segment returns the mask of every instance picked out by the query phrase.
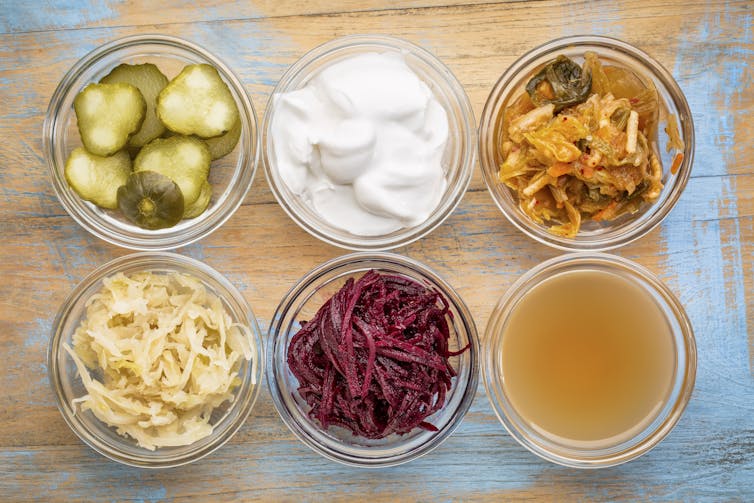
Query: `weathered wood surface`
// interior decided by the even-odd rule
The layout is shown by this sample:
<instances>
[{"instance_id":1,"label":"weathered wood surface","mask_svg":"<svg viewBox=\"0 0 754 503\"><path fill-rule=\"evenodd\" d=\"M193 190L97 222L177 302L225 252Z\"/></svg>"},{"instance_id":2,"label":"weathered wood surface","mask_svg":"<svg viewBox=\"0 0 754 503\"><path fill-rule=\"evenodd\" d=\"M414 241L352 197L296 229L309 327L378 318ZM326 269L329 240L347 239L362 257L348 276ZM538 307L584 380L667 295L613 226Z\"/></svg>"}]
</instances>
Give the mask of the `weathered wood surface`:
<instances>
[{"instance_id":1,"label":"weathered wood surface","mask_svg":"<svg viewBox=\"0 0 754 503\"><path fill-rule=\"evenodd\" d=\"M0 351L0 500L82 501L284 500L500 500L517 498L535 500L754 500L754 127L752 4L748 2L550 2L507 2L428 0L397 2L364 1L154 2L23 2L0 0ZM128 252L92 238L67 215L54 196L42 155L41 126L48 102L61 76L83 55L103 43L132 33L169 33L200 44L226 61L241 77L261 117L271 89L288 65L309 49L336 36L353 33L384 33L406 38L431 50L455 72L469 94L478 118L487 95L500 73L526 50L557 36L590 33L613 35L643 48L671 70L688 97L696 123L697 145L693 175L677 207L656 231L615 253L642 263L661 276L683 301L695 328L699 352L698 378L692 401L676 429L656 449L638 460L613 469L585 472L562 468L539 460L510 439L494 416L481 386L472 409L457 432L436 451L407 465L378 471L347 468L323 459L298 442L278 418L265 387L246 424L226 446L197 464L165 471L144 471L112 463L83 445L66 426L56 408L46 375L45 356L54 312L75 284L98 265ZM344 252L316 241L293 224L275 202L260 171L241 209L220 229L202 242L177 250L217 268L243 291L265 329L281 296L306 270ZM447 278L467 301L482 334L495 301L522 272L557 253L526 238L503 219L492 202L477 170L463 202L447 222L425 239L397 251L430 264Z\"/></svg>"}]
</instances>

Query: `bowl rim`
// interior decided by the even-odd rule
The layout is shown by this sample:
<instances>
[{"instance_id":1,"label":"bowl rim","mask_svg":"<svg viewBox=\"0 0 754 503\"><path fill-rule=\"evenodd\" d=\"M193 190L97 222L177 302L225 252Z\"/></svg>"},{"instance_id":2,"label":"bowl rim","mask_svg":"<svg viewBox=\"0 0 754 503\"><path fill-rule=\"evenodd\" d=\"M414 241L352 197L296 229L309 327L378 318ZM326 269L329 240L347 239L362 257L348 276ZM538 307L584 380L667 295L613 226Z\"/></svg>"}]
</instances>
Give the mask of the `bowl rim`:
<instances>
[{"instance_id":1,"label":"bowl rim","mask_svg":"<svg viewBox=\"0 0 754 503\"><path fill-rule=\"evenodd\" d=\"M689 403L694 389L697 370L697 348L692 324L678 297L655 275L647 268L635 262L616 255L598 252L575 252L557 256L541 262L522 275L503 293L494 307L486 326L484 338L484 355L482 361L483 383L488 400L496 416L507 432L522 446L540 458L562 466L583 469L593 469L617 466L642 456L655 447L675 428ZM495 360L501 348L503 331L511 312L515 309L521 298L533 288L557 274L577 270L590 270L595 267L601 267L612 272L619 270L625 271L643 283L639 286L648 293L659 295L666 306L659 306L666 317L673 317L678 325L673 334L677 362L673 378L680 389L671 391L654 421L630 439L617 446L622 446L639 438L640 440L621 449L570 449L574 452L601 452L601 457L590 457L554 452L531 438L531 429L518 419L513 405L497 400L498 395L505 397L504 379L492 370L497 368Z\"/></svg>"},{"instance_id":2,"label":"bowl rim","mask_svg":"<svg viewBox=\"0 0 754 503\"><path fill-rule=\"evenodd\" d=\"M316 46L303 54L285 71L269 96L260 128L260 140L262 147L262 163L268 184L275 198L291 220L310 235L330 245L353 251L386 251L415 242L435 230L453 213L463 198L470 183L477 159L476 121L472 105L463 86L447 65L430 51L404 38L379 34L353 34L335 38ZM289 201L280 185L286 183L280 180L270 155L272 141L270 131L275 108L274 103L277 95L294 89L289 88L293 79L303 74L308 79L322 68L312 68L322 57L360 47L409 53L431 68L438 78L442 78L453 93L452 97L463 117L459 124L460 161L457 169L460 175L458 182L455 186L448 186L445 191L450 195L443 206L440 202L431 215L421 224L396 231L392 237L378 236L358 236L341 230L327 231L321 229L320 222L309 222L297 211L297 204Z\"/></svg>"},{"instance_id":3,"label":"bowl rim","mask_svg":"<svg viewBox=\"0 0 754 503\"><path fill-rule=\"evenodd\" d=\"M648 234L664 220L679 200L690 177L695 153L695 134L693 116L684 93L671 73L662 64L640 48L617 38L600 35L589 34L558 37L532 48L519 57L497 79L485 102L479 123L477 136L480 168L489 193L494 203L509 222L526 235L538 242L559 250L569 252L608 251L628 244ZM636 61L650 73L669 93L674 106L678 108L679 114L677 118L684 141L683 159L679 168L673 176L674 182L671 187L664 187L671 192L662 203L653 203L645 213L649 216L642 224L626 230L625 234L600 238L588 241L557 236L538 226L525 215L519 215L520 210L505 203L497 196L495 188L500 184L496 176L497 170L491 168L495 163L494 155L490 155L491 143L488 138L494 138L496 116L492 116L497 103L504 99L503 90L514 81L521 70L536 59L559 50L582 46L596 46L618 52Z\"/></svg>"},{"instance_id":4,"label":"bowl rim","mask_svg":"<svg viewBox=\"0 0 754 503\"><path fill-rule=\"evenodd\" d=\"M236 287L223 275L208 265L195 259L171 252L149 251L128 254L114 259L98 267L81 280L67 296L56 313L52 325L46 360L48 377L58 410L68 426L81 441L106 458L125 465L151 469L171 468L192 463L209 455L229 441L245 423L259 396L265 371L265 340L249 303ZM140 266L139 270L175 271L191 275L206 285L205 276L217 282L223 290L209 289L221 298L228 296L244 310L245 319L237 320L246 324L249 337L254 345L251 363L247 364L248 371L245 376L239 375L250 387L244 397L237 393L228 408L228 414L233 408L238 410L236 417L231 421L225 430L218 432L215 428L209 438L218 435L202 447L174 456L158 457L160 450L148 451L152 455L147 457L133 457L124 453L117 444L101 442L91 435L82 422L77 419L75 410L63 400L64 393L58 363L63 341L72 333L63 333L62 329L72 310L79 304L86 301L83 297L88 290L108 276L134 266Z\"/></svg>"},{"instance_id":5,"label":"bowl rim","mask_svg":"<svg viewBox=\"0 0 754 503\"><path fill-rule=\"evenodd\" d=\"M461 424L475 397L478 387L480 365L482 358L479 336L472 314L462 298L449 283L429 267L418 261L396 253L379 252L356 252L333 258L313 268L294 284L282 298L273 316L267 336L267 383L275 409L289 430L304 444L321 456L344 465L365 468L380 468L399 465L420 457L430 452L446 441ZM421 282L427 278L431 280L431 286L441 292L459 315L453 322L462 327L469 344L467 375L461 397L447 424L421 444L406 452L391 453L378 457L341 452L338 448L344 443L338 440L327 446L307 434L299 424L304 414L297 410L292 414L282 398L283 391L278 384L278 375L287 368L287 363L278 361L277 355L280 342L287 342L288 336L281 333L286 313L297 305L301 295L310 287L320 282L323 275L340 271L338 275L327 279L324 284L335 282L378 266L406 267L418 275L413 277L403 272L393 271ZM360 449L366 452L370 447ZM455 381L454 390L459 385ZM285 355L286 346L281 354ZM418 278L419 274L426 278Z\"/></svg>"},{"instance_id":6,"label":"bowl rim","mask_svg":"<svg viewBox=\"0 0 754 503\"><path fill-rule=\"evenodd\" d=\"M256 111L243 83L231 68L220 58L197 44L175 36L152 33L145 33L118 38L105 43L86 53L66 72L50 98L42 129L43 153L55 194L61 205L77 224L91 234L104 241L126 249L142 251L167 251L191 244L209 235L221 227L235 212L242 203L253 182L260 159L260 142L259 125ZM86 203L69 188L64 176L64 159L57 159L54 138L58 129L67 126L59 123L59 114L67 97L73 92L73 85L82 73L107 56L119 50L147 44L170 46L194 55L198 58L213 65L238 98L239 115L243 125L242 136L248 142L248 148L239 151L236 165L226 187L219 198L216 213L174 232L164 231L162 235L158 234L151 235L148 229L127 230L116 224L103 225L101 218L91 217L78 206Z\"/></svg>"}]
</instances>

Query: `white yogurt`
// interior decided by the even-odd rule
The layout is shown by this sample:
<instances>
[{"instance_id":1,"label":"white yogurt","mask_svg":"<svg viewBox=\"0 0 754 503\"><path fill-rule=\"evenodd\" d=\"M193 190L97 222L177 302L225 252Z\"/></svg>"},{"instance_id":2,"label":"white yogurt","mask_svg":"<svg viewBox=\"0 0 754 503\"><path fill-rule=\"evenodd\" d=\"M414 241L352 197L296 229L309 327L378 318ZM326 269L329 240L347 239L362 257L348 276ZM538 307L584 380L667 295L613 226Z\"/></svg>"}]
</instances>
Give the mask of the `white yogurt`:
<instances>
[{"instance_id":1,"label":"white yogurt","mask_svg":"<svg viewBox=\"0 0 754 503\"><path fill-rule=\"evenodd\" d=\"M438 205L446 186L442 160L449 132L447 114L428 87L409 67L401 53L366 53L341 60L320 71L303 88L273 96L275 111L271 126L272 152L275 166L287 187L333 226L359 236L381 235L423 223Z\"/></svg>"}]
</instances>

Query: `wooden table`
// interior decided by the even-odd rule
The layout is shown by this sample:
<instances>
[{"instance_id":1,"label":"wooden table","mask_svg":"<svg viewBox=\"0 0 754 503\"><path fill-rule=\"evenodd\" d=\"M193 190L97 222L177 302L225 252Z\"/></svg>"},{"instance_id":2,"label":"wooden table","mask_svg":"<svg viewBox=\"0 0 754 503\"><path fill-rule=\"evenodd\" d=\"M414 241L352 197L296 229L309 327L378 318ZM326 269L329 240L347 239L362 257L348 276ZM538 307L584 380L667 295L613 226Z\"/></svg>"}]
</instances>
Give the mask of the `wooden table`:
<instances>
[{"instance_id":1,"label":"wooden table","mask_svg":"<svg viewBox=\"0 0 754 503\"><path fill-rule=\"evenodd\" d=\"M501 2L478 0L355 1L160 2L34 2L0 1L0 315L0 390L0 500L127 500L132 501L235 500L500 500L505 499L754 500L754 164L752 3L746 2L665 1L585 2ZM688 97L696 125L696 158L691 179L678 205L658 230L615 253L651 268L681 298L693 323L699 351L697 384L691 403L676 429L653 452L624 466L596 471L569 470L540 460L511 440L493 414L481 385L469 414L455 434L433 453L400 467L378 470L353 469L323 459L299 442L279 420L266 386L245 425L225 447L194 465L162 471L139 470L113 463L88 448L69 430L55 406L45 362L53 315L70 290L93 268L127 252L92 237L67 215L53 193L42 152L42 123L51 94L64 73L82 56L106 41L137 33L165 33L188 39L219 55L241 77L261 118L270 93L283 71L307 50L332 38L353 33L382 33L403 37L432 51L453 70L470 96L477 118L496 78L522 53L556 36L592 33L619 37L649 52L671 71ZM345 252L315 240L292 223L273 198L260 169L244 204L223 227L206 239L177 251L201 260L223 273L244 293L265 329L281 296L302 275L319 263ZM398 251L436 268L464 296L482 334L494 303L521 273L558 253L527 238L499 215L476 169L468 192L455 213L429 236Z\"/></svg>"}]
</instances>

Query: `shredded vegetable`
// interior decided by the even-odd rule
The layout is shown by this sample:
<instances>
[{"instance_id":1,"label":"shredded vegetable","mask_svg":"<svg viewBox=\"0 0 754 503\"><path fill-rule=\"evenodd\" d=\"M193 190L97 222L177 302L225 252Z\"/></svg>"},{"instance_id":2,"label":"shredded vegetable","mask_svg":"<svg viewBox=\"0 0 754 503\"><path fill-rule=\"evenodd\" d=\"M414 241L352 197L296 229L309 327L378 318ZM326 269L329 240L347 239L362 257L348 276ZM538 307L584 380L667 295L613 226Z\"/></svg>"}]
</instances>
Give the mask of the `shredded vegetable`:
<instances>
[{"instance_id":1,"label":"shredded vegetable","mask_svg":"<svg viewBox=\"0 0 754 503\"><path fill-rule=\"evenodd\" d=\"M373 270L356 280L349 278L343 287L320 308L313 319L305 323L292 339L287 354L289 368L299 382L298 392L312 408L308 415L326 429L331 425L338 425L364 438L379 439L392 434L407 434L415 428L437 431L426 419L443 407L455 372L448 359L467 350L469 345L458 351L450 351L449 344L450 331L447 319L451 314L446 300L439 294L406 277L379 273Z\"/></svg>"},{"instance_id":2,"label":"shredded vegetable","mask_svg":"<svg viewBox=\"0 0 754 503\"><path fill-rule=\"evenodd\" d=\"M654 142L657 131L659 109L657 92L652 84L643 82L630 71L619 67L603 66L596 54L587 51L582 69L565 56L559 56L533 77L527 86L527 91L506 108L502 123L501 151L503 160L499 170L499 179L518 194L520 208L535 222L549 226L550 233L568 237L576 236L584 220L604 221L637 211L643 203L656 201L663 188L663 170ZM671 135L673 146L683 148L678 134Z\"/></svg>"},{"instance_id":3,"label":"shredded vegetable","mask_svg":"<svg viewBox=\"0 0 754 503\"><path fill-rule=\"evenodd\" d=\"M233 399L233 391L240 383L238 372L242 361L252 359L252 346L245 327L234 323L220 299L206 288L197 278L178 273L162 274L143 272L127 276L120 273L105 279L103 289L88 300L85 318L73 334L73 349L65 343L64 347L74 362L88 394L73 400L74 408L78 405L82 411L90 410L97 418L117 430L120 435L131 437L142 447L151 450L161 447L188 445L211 434L213 427L210 423L212 412L223 403Z\"/></svg>"}]
</instances>

